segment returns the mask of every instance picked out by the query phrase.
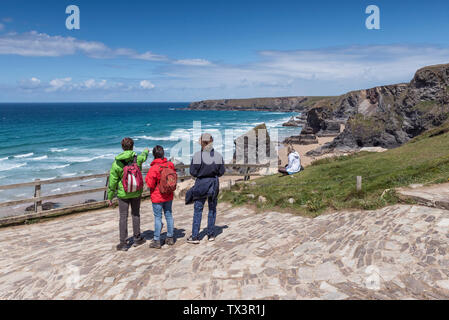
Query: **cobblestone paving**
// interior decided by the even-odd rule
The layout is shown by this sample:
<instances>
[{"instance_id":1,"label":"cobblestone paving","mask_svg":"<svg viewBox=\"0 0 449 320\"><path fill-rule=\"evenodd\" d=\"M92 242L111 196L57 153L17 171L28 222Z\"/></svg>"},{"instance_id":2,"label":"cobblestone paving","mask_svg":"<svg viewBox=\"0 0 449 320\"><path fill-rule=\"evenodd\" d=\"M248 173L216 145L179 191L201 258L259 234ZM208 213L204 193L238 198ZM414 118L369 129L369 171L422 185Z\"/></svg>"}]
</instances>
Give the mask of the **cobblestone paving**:
<instances>
[{"instance_id":1,"label":"cobblestone paving","mask_svg":"<svg viewBox=\"0 0 449 320\"><path fill-rule=\"evenodd\" d=\"M149 249L148 244L122 252L114 251L118 236L118 209L96 211L37 224L0 229L0 299L414 299L449 299L449 211L427 207L399 205L375 211L340 212L312 219L274 212L256 214L250 208L233 208L220 203L217 224L219 234L215 242L207 242L207 237L198 245L186 244L186 238L190 233L192 208L177 201L174 205L175 225L179 239L173 247L163 246L161 250ZM142 210L142 230L148 240L152 236L153 220L149 204L146 200Z\"/></svg>"}]
</instances>

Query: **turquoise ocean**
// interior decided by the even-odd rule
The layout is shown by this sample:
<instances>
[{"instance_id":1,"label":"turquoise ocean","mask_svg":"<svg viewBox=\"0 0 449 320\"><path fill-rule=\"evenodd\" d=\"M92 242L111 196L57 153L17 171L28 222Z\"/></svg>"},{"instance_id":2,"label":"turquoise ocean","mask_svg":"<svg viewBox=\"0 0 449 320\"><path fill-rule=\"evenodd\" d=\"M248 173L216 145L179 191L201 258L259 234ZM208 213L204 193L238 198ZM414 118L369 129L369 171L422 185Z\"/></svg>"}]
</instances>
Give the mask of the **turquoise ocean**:
<instances>
[{"instance_id":1,"label":"turquoise ocean","mask_svg":"<svg viewBox=\"0 0 449 320\"><path fill-rule=\"evenodd\" d=\"M232 158L233 146L233 139L259 124L265 123L271 132L274 128L278 133L278 140L291 135L298 134L298 128L286 128L281 125L296 113L259 112L245 111L201 111L185 110L189 103L58 103L32 104L26 103L0 104L0 185L28 182L37 179L48 179L70 177L100 173L108 171L115 156L121 152L120 140L124 137L132 137L135 141L135 151L140 152L147 147L151 149L158 144L164 146L168 159L173 148L182 142L191 140L195 121L201 124L201 132L209 132L216 136L221 134L223 139L216 139L215 148L223 153L228 162ZM79 189L104 185L104 179L96 179L91 181L75 182L62 185L52 185L44 186L44 195L75 191ZM10 190L0 190L0 202L33 197L33 191L29 188ZM194 150L194 143L190 142L191 150L176 158L188 164L190 155ZM148 167L152 159L151 155L144 167Z\"/></svg>"}]
</instances>

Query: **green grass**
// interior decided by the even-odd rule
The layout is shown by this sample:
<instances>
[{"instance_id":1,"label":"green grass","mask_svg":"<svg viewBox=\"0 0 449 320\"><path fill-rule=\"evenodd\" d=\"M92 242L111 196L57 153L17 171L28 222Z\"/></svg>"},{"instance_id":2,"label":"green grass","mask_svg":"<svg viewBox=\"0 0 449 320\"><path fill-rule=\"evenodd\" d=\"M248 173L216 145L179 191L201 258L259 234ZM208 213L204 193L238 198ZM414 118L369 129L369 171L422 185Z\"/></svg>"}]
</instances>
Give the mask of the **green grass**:
<instances>
[{"instance_id":1,"label":"green grass","mask_svg":"<svg viewBox=\"0 0 449 320\"><path fill-rule=\"evenodd\" d=\"M421 183L426 184L447 182L449 177L449 123L436 129L431 130L412 140L408 143L398 148L382 153L360 153L348 156L324 159L317 161L300 173L291 177L282 177L275 175L256 180L256 185L244 184L235 185L231 190L223 193L222 199L235 205L254 204L262 209L279 208L309 216L317 216L323 212L344 209L375 209L388 205L398 203L399 199L392 189L414 183ZM356 192L356 176L363 176L363 186L361 192ZM259 196L265 197L268 201L263 204L257 201ZM288 203L289 198L296 199L293 204ZM247 196L254 193L254 199Z\"/></svg>"},{"instance_id":2,"label":"green grass","mask_svg":"<svg viewBox=\"0 0 449 320\"><path fill-rule=\"evenodd\" d=\"M324 102L322 101L327 100L332 99L337 97L331 96L310 96L306 98L308 99L301 105L308 107L311 107L317 103L320 102Z\"/></svg>"},{"instance_id":3,"label":"green grass","mask_svg":"<svg viewBox=\"0 0 449 320\"><path fill-rule=\"evenodd\" d=\"M430 111L438 107L438 103L437 103L434 101L422 101L420 102L414 106L414 109L424 113L430 112Z\"/></svg>"}]
</instances>

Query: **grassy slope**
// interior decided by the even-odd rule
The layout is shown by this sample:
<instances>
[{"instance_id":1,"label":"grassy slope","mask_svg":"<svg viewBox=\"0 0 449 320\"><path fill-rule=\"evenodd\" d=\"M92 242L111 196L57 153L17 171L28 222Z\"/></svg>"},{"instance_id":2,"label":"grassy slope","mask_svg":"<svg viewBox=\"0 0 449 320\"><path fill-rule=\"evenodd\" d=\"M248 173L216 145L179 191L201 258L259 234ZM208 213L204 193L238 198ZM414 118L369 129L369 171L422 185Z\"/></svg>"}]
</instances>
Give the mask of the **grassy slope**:
<instances>
[{"instance_id":1,"label":"grassy slope","mask_svg":"<svg viewBox=\"0 0 449 320\"><path fill-rule=\"evenodd\" d=\"M350 208L373 209L399 202L393 191L384 192L385 190L415 183L438 183L447 182L449 177L449 123L441 127L429 131L398 148L382 153L360 153L349 156L320 160L308 167L305 171L291 177L281 177L277 175L258 179L255 186L240 184L233 187L232 191L223 193L222 199L238 205L248 203L253 203L264 208L287 208L291 211L310 216L316 216L326 211ZM363 176L363 190L359 193L354 189L357 175ZM268 201L263 205L256 200L260 195L265 197ZM295 199L295 203L291 204L287 201L291 198ZM247 194L255 194L255 199L249 198Z\"/></svg>"}]
</instances>

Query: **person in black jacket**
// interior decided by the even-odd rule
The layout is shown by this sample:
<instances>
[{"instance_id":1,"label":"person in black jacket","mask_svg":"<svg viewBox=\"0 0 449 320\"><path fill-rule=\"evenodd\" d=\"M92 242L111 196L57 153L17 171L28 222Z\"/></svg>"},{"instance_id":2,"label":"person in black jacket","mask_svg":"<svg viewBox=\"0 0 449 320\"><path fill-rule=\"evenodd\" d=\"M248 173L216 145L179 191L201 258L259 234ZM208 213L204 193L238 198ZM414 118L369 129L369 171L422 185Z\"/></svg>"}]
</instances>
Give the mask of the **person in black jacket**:
<instances>
[{"instance_id":1,"label":"person in black jacket","mask_svg":"<svg viewBox=\"0 0 449 320\"><path fill-rule=\"evenodd\" d=\"M199 234L201 223L203 210L206 199L208 200L209 213L208 214L208 241L215 241L215 235L214 231L215 227L217 201L219 190L219 179L225 172L224 161L222 155L213 149L213 138L209 133L203 133L200 138L201 150L194 154L190 167L190 174L196 178L194 187L190 190L186 196L186 203L194 202L194 212L192 230L192 234L186 241L193 244L199 244Z\"/></svg>"}]
</instances>

